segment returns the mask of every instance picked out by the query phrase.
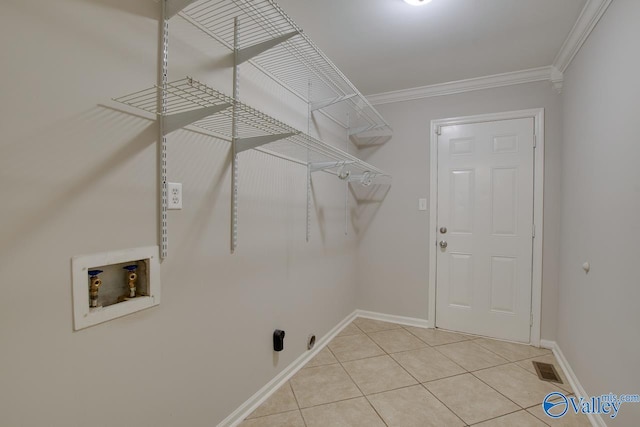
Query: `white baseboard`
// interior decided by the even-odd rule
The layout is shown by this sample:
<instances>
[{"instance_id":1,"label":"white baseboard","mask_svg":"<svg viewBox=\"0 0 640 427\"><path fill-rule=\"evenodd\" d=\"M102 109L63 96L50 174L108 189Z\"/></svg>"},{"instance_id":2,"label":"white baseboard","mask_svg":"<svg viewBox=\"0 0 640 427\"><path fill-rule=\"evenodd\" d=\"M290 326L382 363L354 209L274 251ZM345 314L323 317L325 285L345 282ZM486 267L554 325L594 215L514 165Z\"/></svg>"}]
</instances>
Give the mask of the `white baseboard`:
<instances>
[{"instance_id":1,"label":"white baseboard","mask_svg":"<svg viewBox=\"0 0 640 427\"><path fill-rule=\"evenodd\" d=\"M324 336L316 342L313 350L304 353L288 366L225 419L219 423L217 427L234 427L239 424L274 393L277 389L287 382L294 375L310 360L316 355L339 333L356 318L359 317L396 323L409 326L413 326L426 328L430 327L427 320L378 313L360 310L355 310Z\"/></svg>"},{"instance_id":2,"label":"white baseboard","mask_svg":"<svg viewBox=\"0 0 640 427\"><path fill-rule=\"evenodd\" d=\"M575 395L579 397L589 397L590 395L585 391L557 343L558 342L547 340L540 340L540 347L552 350L554 355L566 377ZM589 414L587 416L593 427L607 427L603 419L599 415Z\"/></svg>"},{"instance_id":3,"label":"white baseboard","mask_svg":"<svg viewBox=\"0 0 640 427\"><path fill-rule=\"evenodd\" d=\"M362 310L355 310L356 317L360 317L365 318L400 324L408 326L412 326L426 328L430 328L431 326L429 321L423 319L413 318L401 316L391 315L368 311Z\"/></svg>"},{"instance_id":4,"label":"white baseboard","mask_svg":"<svg viewBox=\"0 0 640 427\"><path fill-rule=\"evenodd\" d=\"M321 339L317 340L313 350L304 353L294 361L232 413L226 418L218 424L218 427L234 427L239 424L259 406L265 401L280 387L284 384L294 375L310 360L316 355L343 329L357 317L357 309L344 319L324 336Z\"/></svg>"}]
</instances>

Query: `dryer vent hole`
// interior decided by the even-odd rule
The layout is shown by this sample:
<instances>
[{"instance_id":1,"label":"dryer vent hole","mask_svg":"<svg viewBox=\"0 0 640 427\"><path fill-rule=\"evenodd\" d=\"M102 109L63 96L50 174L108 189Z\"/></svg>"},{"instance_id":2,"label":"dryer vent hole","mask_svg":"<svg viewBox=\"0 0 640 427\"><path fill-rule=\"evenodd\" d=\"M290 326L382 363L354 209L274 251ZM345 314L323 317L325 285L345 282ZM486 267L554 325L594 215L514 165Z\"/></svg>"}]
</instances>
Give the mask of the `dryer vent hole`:
<instances>
[{"instance_id":1,"label":"dryer vent hole","mask_svg":"<svg viewBox=\"0 0 640 427\"><path fill-rule=\"evenodd\" d=\"M307 341L307 349L310 350L315 346L316 341L316 337L314 334L310 334Z\"/></svg>"}]
</instances>

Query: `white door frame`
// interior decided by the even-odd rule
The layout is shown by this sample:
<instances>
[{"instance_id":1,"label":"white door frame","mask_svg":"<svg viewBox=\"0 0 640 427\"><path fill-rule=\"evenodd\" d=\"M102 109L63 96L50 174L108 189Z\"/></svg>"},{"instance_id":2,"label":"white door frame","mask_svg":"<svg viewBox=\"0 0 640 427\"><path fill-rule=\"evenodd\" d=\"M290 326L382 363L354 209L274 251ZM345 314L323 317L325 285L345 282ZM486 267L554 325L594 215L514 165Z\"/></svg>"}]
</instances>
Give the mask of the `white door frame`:
<instances>
[{"instance_id":1,"label":"white door frame","mask_svg":"<svg viewBox=\"0 0 640 427\"><path fill-rule=\"evenodd\" d=\"M527 118L534 118L535 149L534 158L534 213L533 217L535 226L533 244L532 285L531 311L532 315L530 343L535 346L540 346L541 312L542 278L543 217L544 173L544 108L534 109L434 120L431 121L430 142L430 187L429 224L430 228L429 257L429 291L428 316L430 328L436 326L436 267L438 174L438 138L439 128L444 126L470 124L494 121Z\"/></svg>"}]
</instances>

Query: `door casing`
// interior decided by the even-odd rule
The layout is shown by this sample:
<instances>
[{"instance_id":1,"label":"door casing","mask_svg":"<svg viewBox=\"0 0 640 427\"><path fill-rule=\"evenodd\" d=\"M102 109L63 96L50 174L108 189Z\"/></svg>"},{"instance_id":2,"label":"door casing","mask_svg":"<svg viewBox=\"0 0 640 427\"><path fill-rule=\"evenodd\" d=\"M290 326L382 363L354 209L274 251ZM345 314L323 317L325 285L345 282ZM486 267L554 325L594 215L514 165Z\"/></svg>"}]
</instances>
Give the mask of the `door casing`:
<instances>
[{"instance_id":1,"label":"door casing","mask_svg":"<svg viewBox=\"0 0 640 427\"><path fill-rule=\"evenodd\" d=\"M533 240L532 283L531 309L532 317L530 344L536 346L540 346L542 278L543 217L544 175L544 108L506 112L435 120L431 120L430 141L430 188L429 211L429 269L428 318L430 327L436 327L436 281L437 227L438 173L438 129L443 126L460 125L513 119L534 118L535 147L534 158L534 212L535 236Z\"/></svg>"}]
</instances>

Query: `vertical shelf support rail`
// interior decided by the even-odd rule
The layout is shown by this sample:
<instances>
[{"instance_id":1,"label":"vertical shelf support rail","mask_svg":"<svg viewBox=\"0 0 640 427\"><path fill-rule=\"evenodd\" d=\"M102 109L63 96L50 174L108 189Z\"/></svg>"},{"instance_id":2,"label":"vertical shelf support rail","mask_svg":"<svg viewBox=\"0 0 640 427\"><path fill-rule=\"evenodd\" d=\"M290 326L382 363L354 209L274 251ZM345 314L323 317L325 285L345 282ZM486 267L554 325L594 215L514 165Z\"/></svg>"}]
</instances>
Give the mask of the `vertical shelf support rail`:
<instances>
[{"instance_id":1,"label":"vertical shelf support rail","mask_svg":"<svg viewBox=\"0 0 640 427\"><path fill-rule=\"evenodd\" d=\"M307 184L306 217L306 240L307 244L310 240L311 228L311 203L312 193L311 195L312 187L311 175L312 173L312 168L311 164L307 164Z\"/></svg>"},{"instance_id":2,"label":"vertical shelf support rail","mask_svg":"<svg viewBox=\"0 0 640 427\"><path fill-rule=\"evenodd\" d=\"M168 200L167 177L167 139L165 129L165 114L167 110L167 89L168 67L168 54L169 28L167 10L168 4L163 0L162 3L161 43L160 68L159 105L160 114L158 118L159 124L158 159L159 196L160 212L159 225L160 255L161 259L165 259L168 255L168 227L167 212Z\"/></svg>"},{"instance_id":3,"label":"vertical shelf support rail","mask_svg":"<svg viewBox=\"0 0 640 427\"><path fill-rule=\"evenodd\" d=\"M238 181L239 175L238 154L244 151L259 147L266 144L298 135L299 132L282 133L240 138L238 132L238 120L239 84L240 80L239 65L275 47L299 34L299 31L293 31L271 39L241 49L239 43L239 21L237 15L234 19L233 60L233 89L232 120L232 152L231 227L231 237L230 248L232 255L237 248L238 226Z\"/></svg>"},{"instance_id":4,"label":"vertical shelf support rail","mask_svg":"<svg viewBox=\"0 0 640 427\"><path fill-rule=\"evenodd\" d=\"M238 116L239 76L239 71L238 56L239 52L238 43L238 18L234 17L234 39L233 54L234 58L233 75L233 85L232 126L232 175L231 180L232 184L231 195L231 229L230 250L233 255L237 246L238 218L238 153L237 149L238 131L237 126Z\"/></svg>"}]
</instances>

